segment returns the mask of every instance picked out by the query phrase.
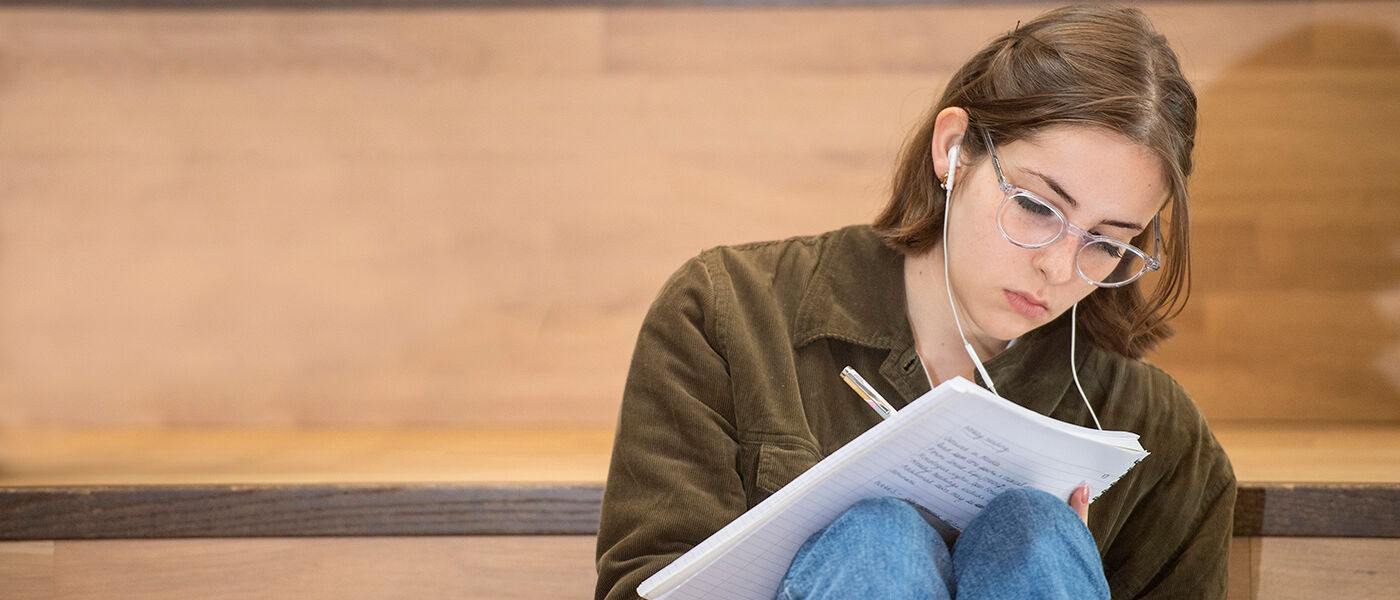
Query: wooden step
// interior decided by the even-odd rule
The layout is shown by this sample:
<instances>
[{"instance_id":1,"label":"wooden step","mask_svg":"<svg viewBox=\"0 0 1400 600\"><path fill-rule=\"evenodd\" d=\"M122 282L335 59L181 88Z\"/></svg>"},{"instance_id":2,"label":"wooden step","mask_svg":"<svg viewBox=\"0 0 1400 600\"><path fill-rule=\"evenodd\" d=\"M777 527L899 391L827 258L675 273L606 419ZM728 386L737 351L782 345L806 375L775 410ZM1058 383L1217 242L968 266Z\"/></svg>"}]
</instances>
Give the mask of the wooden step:
<instances>
[{"instance_id":1,"label":"wooden step","mask_svg":"<svg viewBox=\"0 0 1400 600\"><path fill-rule=\"evenodd\" d=\"M183 537L594 534L612 433L601 429L519 430L355 430L175 430L9 430L0 437L0 539L19 540ZM1214 428L1232 458L1241 485L1236 514L1237 536L1296 535L1358 537L1400 537L1400 426L1370 423L1303 426L1294 424L1220 423Z\"/></svg>"},{"instance_id":2,"label":"wooden step","mask_svg":"<svg viewBox=\"0 0 1400 600\"><path fill-rule=\"evenodd\" d=\"M593 543L612 432L598 429L530 430L357 430L179 430L12 430L0 432L0 541L0 586L9 598L343 598L558 598L591 598ZM1400 426L1336 424L1315 427L1232 422L1214 426L1242 478L1231 561L1231 598L1377 597L1400 585L1400 460Z\"/></svg>"},{"instance_id":3,"label":"wooden step","mask_svg":"<svg viewBox=\"0 0 1400 600\"><path fill-rule=\"evenodd\" d=\"M0 487L31 486L197 484L235 483L488 482L600 483L605 479L613 433L611 428L378 428L265 429L222 428L0 429ZM1400 483L1400 423L1349 422L1317 423L1222 421L1211 426L1230 456L1238 479L1243 482Z\"/></svg>"},{"instance_id":4,"label":"wooden step","mask_svg":"<svg viewBox=\"0 0 1400 600\"><path fill-rule=\"evenodd\" d=\"M191 599L308 600L333 599L499 600L532 599L584 600L593 597L593 536L437 536L421 537L250 538L0 542L0 596L8 600L124 600Z\"/></svg>"},{"instance_id":5,"label":"wooden step","mask_svg":"<svg viewBox=\"0 0 1400 600\"><path fill-rule=\"evenodd\" d=\"M200 485L20 487L0 488L0 540L107 539L150 538L446 535L593 535L597 531L602 485L554 486L530 484L500 485L466 484L204 484ZM1291 484L1242 483L1236 505L1234 531L1235 536L1400 537L1400 483L1340 484Z\"/></svg>"},{"instance_id":6,"label":"wooden step","mask_svg":"<svg viewBox=\"0 0 1400 600\"><path fill-rule=\"evenodd\" d=\"M413 537L254 538L0 542L0 586L7 600L63 598L70 600L229 598L308 600L349 598L506 600L542 598L580 600L591 598L594 581L593 536L437 536ZM1257 537L1234 539L1231 560L1230 600L1313 600L1317 598L1389 598L1400 583L1395 565L1400 554L1400 539Z\"/></svg>"}]
</instances>

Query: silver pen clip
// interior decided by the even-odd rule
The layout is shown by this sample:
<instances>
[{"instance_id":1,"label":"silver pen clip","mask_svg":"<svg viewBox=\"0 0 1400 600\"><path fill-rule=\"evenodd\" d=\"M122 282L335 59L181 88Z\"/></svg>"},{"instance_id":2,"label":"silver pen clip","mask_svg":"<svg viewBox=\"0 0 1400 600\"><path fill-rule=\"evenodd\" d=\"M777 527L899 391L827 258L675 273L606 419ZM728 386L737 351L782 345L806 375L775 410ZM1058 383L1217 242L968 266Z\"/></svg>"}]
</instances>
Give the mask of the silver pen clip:
<instances>
[{"instance_id":1,"label":"silver pen clip","mask_svg":"<svg viewBox=\"0 0 1400 600\"><path fill-rule=\"evenodd\" d=\"M842 379L884 419L888 419L897 412L861 375L850 366L846 366L840 373Z\"/></svg>"}]
</instances>

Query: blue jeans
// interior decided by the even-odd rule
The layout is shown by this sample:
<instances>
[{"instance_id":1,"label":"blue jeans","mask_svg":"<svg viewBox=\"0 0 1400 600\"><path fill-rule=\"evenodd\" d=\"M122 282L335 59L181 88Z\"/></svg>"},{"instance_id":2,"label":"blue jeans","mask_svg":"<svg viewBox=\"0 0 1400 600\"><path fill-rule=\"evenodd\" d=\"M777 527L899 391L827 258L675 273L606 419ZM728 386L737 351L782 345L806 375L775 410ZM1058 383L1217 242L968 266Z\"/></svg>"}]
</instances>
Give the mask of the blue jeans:
<instances>
[{"instance_id":1,"label":"blue jeans","mask_svg":"<svg viewBox=\"0 0 1400 600\"><path fill-rule=\"evenodd\" d=\"M889 497L860 501L808 539L798 551L778 590L777 600L820 600L877 598L882 600L975 599L1109 598L1109 591L1094 538L1065 501L1035 489L1023 488L998 495L958 538L951 552L938 533L911 503Z\"/></svg>"}]
</instances>

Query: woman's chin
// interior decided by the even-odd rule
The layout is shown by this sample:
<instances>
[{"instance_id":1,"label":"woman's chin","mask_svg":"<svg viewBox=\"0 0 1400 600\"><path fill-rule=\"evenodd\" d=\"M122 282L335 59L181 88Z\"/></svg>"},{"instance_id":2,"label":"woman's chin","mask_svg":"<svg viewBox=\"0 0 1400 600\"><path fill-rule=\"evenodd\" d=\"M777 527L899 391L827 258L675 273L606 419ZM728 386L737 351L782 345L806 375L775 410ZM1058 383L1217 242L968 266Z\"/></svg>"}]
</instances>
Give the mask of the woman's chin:
<instances>
[{"instance_id":1,"label":"woman's chin","mask_svg":"<svg viewBox=\"0 0 1400 600\"><path fill-rule=\"evenodd\" d=\"M1013 313L1005 315L989 328L984 330L988 336L1004 342L1018 338L1048 323L1050 319L1029 319L1018 314Z\"/></svg>"}]
</instances>

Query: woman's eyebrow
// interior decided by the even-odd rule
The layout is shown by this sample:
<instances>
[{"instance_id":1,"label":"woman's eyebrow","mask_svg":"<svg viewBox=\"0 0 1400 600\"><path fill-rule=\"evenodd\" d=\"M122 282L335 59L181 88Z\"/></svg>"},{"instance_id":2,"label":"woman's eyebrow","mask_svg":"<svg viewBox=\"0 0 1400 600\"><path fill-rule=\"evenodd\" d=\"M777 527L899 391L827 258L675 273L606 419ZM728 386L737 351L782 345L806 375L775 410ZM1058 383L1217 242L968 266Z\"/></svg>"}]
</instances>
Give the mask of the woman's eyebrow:
<instances>
[{"instance_id":1,"label":"woman's eyebrow","mask_svg":"<svg viewBox=\"0 0 1400 600\"><path fill-rule=\"evenodd\" d=\"M1035 170L1026 168L1019 169L1038 177L1054 192L1072 207L1078 207L1078 202L1052 177ZM1144 231L1146 226L1129 222L1114 220L1104 220L1100 224L1139 232Z\"/></svg>"}]
</instances>

